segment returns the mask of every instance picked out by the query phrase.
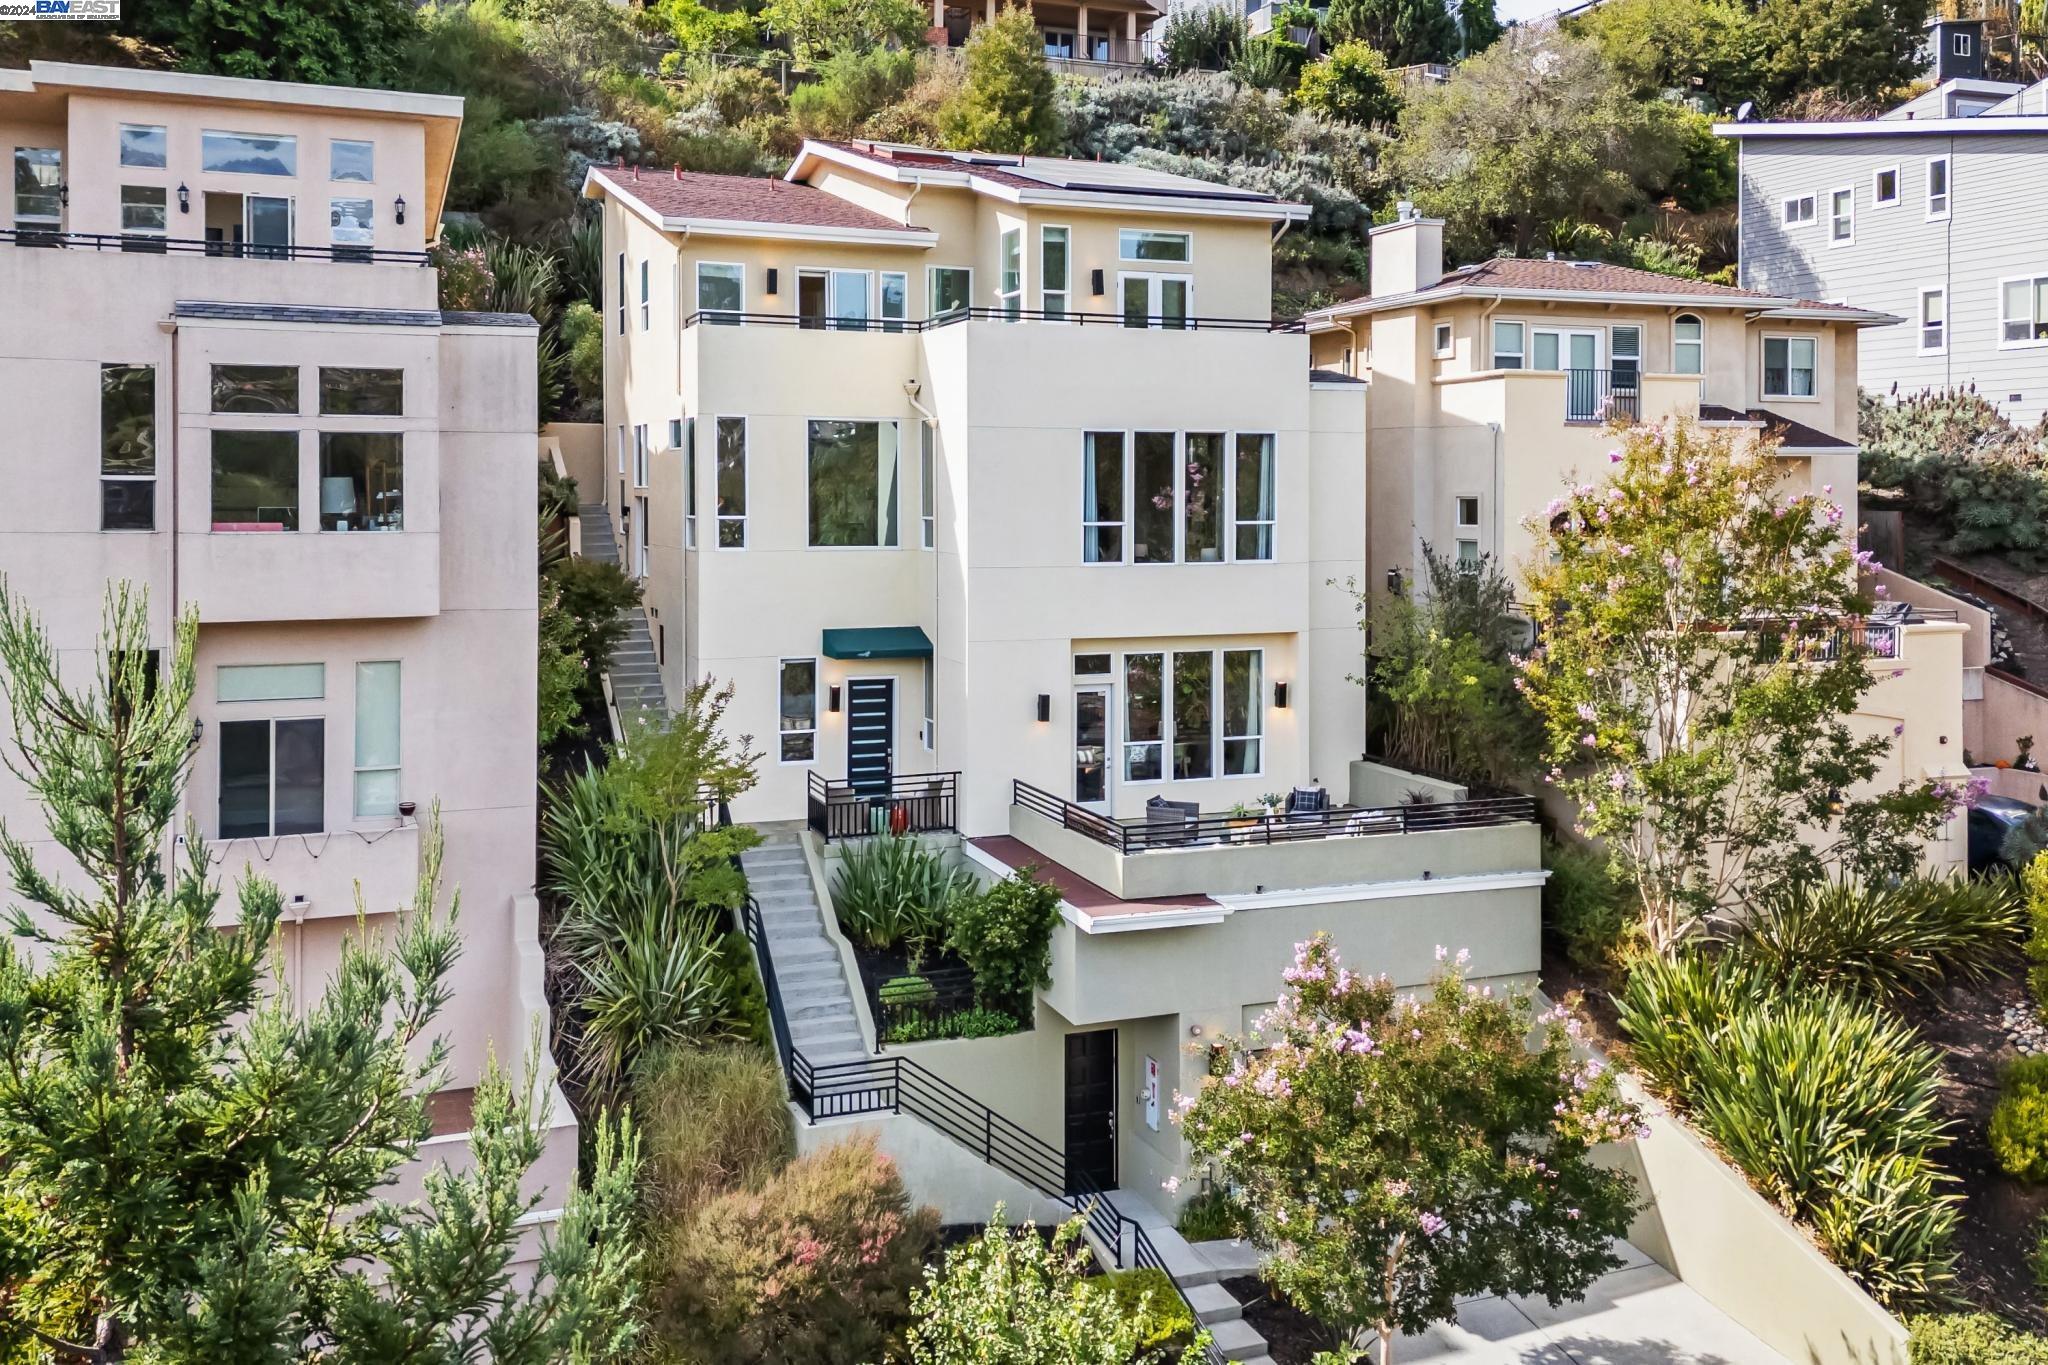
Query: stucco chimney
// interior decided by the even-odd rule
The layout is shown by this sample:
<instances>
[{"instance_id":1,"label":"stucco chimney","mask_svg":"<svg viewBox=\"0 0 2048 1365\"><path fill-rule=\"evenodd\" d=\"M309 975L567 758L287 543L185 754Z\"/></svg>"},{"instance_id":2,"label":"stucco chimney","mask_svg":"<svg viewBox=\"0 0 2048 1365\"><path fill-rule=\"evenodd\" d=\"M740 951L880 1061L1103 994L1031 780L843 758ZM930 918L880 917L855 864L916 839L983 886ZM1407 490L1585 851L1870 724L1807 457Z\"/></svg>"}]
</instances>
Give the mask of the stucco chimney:
<instances>
[{"instance_id":1,"label":"stucco chimney","mask_svg":"<svg viewBox=\"0 0 2048 1365\"><path fill-rule=\"evenodd\" d=\"M1399 200L1396 221L1373 228L1370 233L1370 293L1376 297L1405 294L1432 286L1443 277L1443 220L1421 217L1411 202Z\"/></svg>"}]
</instances>

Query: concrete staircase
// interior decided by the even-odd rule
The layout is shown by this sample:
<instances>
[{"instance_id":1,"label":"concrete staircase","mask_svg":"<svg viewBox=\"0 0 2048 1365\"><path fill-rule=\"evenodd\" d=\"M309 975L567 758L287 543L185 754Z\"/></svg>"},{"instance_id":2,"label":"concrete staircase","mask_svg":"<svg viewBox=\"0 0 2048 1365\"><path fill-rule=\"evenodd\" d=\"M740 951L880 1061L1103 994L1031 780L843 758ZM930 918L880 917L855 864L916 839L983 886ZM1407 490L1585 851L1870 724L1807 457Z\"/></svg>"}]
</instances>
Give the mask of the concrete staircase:
<instances>
[{"instance_id":1,"label":"concrete staircase","mask_svg":"<svg viewBox=\"0 0 2048 1365\"><path fill-rule=\"evenodd\" d=\"M1118 1212L1141 1227L1170 1274L1180 1286L1199 1323L1210 1330L1214 1343L1225 1359L1240 1365L1273 1365L1266 1339L1243 1318L1241 1305L1219 1282L1224 1273L1176 1230L1167 1214L1130 1189L1109 1192L1107 1199Z\"/></svg>"},{"instance_id":2,"label":"concrete staircase","mask_svg":"<svg viewBox=\"0 0 2048 1365\"><path fill-rule=\"evenodd\" d=\"M664 717L668 710L658 665L655 644L643 611L630 611L627 632L609 660L607 669L612 681L614 699L622 714L632 710L650 710ZM579 505L583 556L599 562L623 565L608 508L596 502Z\"/></svg>"},{"instance_id":3,"label":"concrete staircase","mask_svg":"<svg viewBox=\"0 0 2048 1365\"><path fill-rule=\"evenodd\" d=\"M837 947L826 933L823 916L798 834L770 835L764 843L742 855L742 865L762 915L762 924L789 1024L792 1044L813 1064L859 1060L871 1055L861 1029Z\"/></svg>"}]
</instances>

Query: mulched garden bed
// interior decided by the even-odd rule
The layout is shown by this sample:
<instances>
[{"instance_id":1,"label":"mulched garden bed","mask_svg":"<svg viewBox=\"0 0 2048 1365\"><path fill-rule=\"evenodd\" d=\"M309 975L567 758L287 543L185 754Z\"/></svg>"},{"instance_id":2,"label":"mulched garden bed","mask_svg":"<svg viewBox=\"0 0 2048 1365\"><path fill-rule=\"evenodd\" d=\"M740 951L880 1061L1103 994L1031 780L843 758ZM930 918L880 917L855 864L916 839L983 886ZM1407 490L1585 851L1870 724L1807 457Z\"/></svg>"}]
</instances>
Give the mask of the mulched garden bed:
<instances>
[{"instance_id":1,"label":"mulched garden bed","mask_svg":"<svg viewBox=\"0 0 2048 1365\"><path fill-rule=\"evenodd\" d=\"M1244 1320L1267 1340L1269 1353L1277 1365L1307 1365L1318 1352L1334 1350L1337 1343L1331 1330L1282 1299L1258 1276L1225 1278L1220 1285L1242 1304Z\"/></svg>"}]
</instances>

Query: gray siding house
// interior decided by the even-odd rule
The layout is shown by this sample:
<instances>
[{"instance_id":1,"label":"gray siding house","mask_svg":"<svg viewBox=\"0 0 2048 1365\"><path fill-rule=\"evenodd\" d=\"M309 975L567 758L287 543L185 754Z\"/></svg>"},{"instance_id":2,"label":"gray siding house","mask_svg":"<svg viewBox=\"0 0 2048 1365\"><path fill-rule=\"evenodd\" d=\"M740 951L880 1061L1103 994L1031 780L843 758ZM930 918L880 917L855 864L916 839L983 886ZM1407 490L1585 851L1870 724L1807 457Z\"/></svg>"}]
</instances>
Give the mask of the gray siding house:
<instances>
[{"instance_id":1,"label":"gray siding house","mask_svg":"<svg viewBox=\"0 0 2048 1365\"><path fill-rule=\"evenodd\" d=\"M1863 388L1882 395L1973 384L2014 420L2033 424L2048 414L2048 115L2043 114L2044 87L2006 87L2011 93L1974 116L1953 116L1956 100L1917 101L1880 119L1822 123L1742 123L1718 125L1716 131L1739 142L1739 284L1748 289L1849 304L1906 318L1906 326L1867 329L1861 333L1859 365Z\"/></svg>"}]
</instances>

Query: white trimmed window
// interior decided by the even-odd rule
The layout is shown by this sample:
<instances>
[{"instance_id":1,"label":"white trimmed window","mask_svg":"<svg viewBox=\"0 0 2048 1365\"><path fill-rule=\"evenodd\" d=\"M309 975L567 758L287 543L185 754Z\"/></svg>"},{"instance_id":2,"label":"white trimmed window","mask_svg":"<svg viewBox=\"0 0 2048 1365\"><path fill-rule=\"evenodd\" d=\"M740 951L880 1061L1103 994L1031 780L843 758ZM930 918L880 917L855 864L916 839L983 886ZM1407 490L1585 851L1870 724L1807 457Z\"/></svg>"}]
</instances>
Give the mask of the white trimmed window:
<instances>
[{"instance_id":1,"label":"white trimmed window","mask_svg":"<svg viewBox=\"0 0 2048 1365\"><path fill-rule=\"evenodd\" d=\"M1276 435L1269 433L1239 433L1236 438L1233 478L1234 486L1235 558L1239 561L1265 561L1273 559L1276 521L1275 458Z\"/></svg>"},{"instance_id":2,"label":"white trimmed window","mask_svg":"<svg viewBox=\"0 0 2048 1365\"><path fill-rule=\"evenodd\" d=\"M693 550L697 548L697 498L696 419L689 417L682 419L681 445L683 457L684 503L684 541L686 549Z\"/></svg>"},{"instance_id":3,"label":"white trimmed window","mask_svg":"<svg viewBox=\"0 0 2048 1365\"><path fill-rule=\"evenodd\" d=\"M744 311L744 266L740 264L700 261L696 267L696 311L700 313L740 313Z\"/></svg>"},{"instance_id":4,"label":"white trimmed window","mask_svg":"<svg viewBox=\"0 0 2048 1365\"><path fill-rule=\"evenodd\" d=\"M1084 432L1081 522L1083 562L1148 564L1250 562L1273 559L1277 518L1275 436L1271 433Z\"/></svg>"},{"instance_id":5,"label":"white trimmed window","mask_svg":"<svg viewBox=\"0 0 2048 1365\"><path fill-rule=\"evenodd\" d=\"M970 268L953 266L932 266L927 268L927 283L928 295L927 316L934 317L949 313L967 311L972 305L972 272Z\"/></svg>"},{"instance_id":6,"label":"white trimmed window","mask_svg":"<svg viewBox=\"0 0 2048 1365\"><path fill-rule=\"evenodd\" d=\"M1128 782L1182 781L1257 775L1262 772L1263 717L1265 705L1262 649L1143 651L1124 654L1125 720L1123 775Z\"/></svg>"},{"instance_id":7,"label":"white trimmed window","mask_svg":"<svg viewBox=\"0 0 2048 1365\"><path fill-rule=\"evenodd\" d=\"M1919 290L1918 322L1919 328L1919 353L1923 355L1936 355L1946 353L1946 287L1925 287Z\"/></svg>"},{"instance_id":8,"label":"white trimmed window","mask_svg":"<svg viewBox=\"0 0 2048 1365\"><path fill-rule=\"evenodd\" d=\"M2048 275L2002 280L2000 292L2000 346L2026 346L2048 341Z\"/></svg>"},{"instance_id":9,"label":"white trimmed window","mask_svg":"<svg viewBox=\"0 0 2048 1365\"><path fill-rule=\"evenodd\" d=\"M643 258L639 268L639 313L641 330L646 331L650 327L651 314L650 262Z\"/></svg>"},{"instance_id":10,"label":"white trimmed window","mask_svg":"<svg viewBox=\"0 0 2048 1365\"><path fill-rule=\"evenodd\" d=\"M1044 226L1041 230L1041 268L1040 273L1041 309L1048 318L1064 318L1068 311L1070 282L1070 230L1064 226Z\"/></svg>"},{"instance_id":11,"label":"white trimmed window","mask_svg":"<svg viewBox=\"0 0 2048 1365\"><path fill-rule=\"evenodd\" d=\"M935 448L936 436L934 423L922 420L919 424L920 434L920 487L921 547L926 550L935 549Z\"/></svg>"},{"instance_id":12,"label":"white trimmed window","mask_svg":"<svg viewBox=\"0 0 2048 1365\"><path fill-rule=\"evenodd\" d=\"M902 324L908 317L908 275L902 272L882 272L878 275L880 315L885 332L897 333L903 331Z\"/></svg>"},{"instance_id":13,"label":"white trimmed window","mask_svg":"<svg viewBox=\"0 0 2048 1365\"><path fill-rule=\"evenodd\" d=\"M895 548L898 544L899 478L899 430L896 421L827 420L809 420L807 446L809 546L816 548Z\"/></svg>"},{"instance_id":14,"label":"white trimmed window","mask_svg":"<svg viewBox=\"0 0 2048 1365\"><path fill-rule=\"evenodd\" d=\"M1453 353L1453 328L1450 322L1438 322L1433 326L1433 353L1436 359L1449 358Z\"/></svg>"},{"instance_id":15,"label":"white trimmed window","mask_svg":"<svg viewBox=\"0 0 2048 1365\"><path fill-rule=\"evenodd\" d=\"M1763 396L1767 398L1811 398L1816 394L1817 344L1813 337L1768 336L1763 339Z\"/></svg>"},{"instance_id":16,"label":"white trimmed window","mask_svg":"<svg viewBox=\"0 0 2048 1365\"><path fill-rule=\"evenodd\" d=\"M747 422L745 417L718 417L716 423L715 514L717 522L717 547L721 549L743 549L747 543Z\"/></svg>"},{"instance_id":17,"label":"white trimmed window","mask_svg":"<svg viewBox=\"0 0 2048 1365\"><path fill-rule=\"evenodd\" d=\"M1082 525L1084 563L1120 563L1124 561L1126 460L1126 437L1124 432L1090 432L1084 434Z\"/></svg>"},{"instance_id":18,"label":"white trimmed window","mask_svg":"<svg viewBox=\"0 0 2048 1365\"><path fill-rule=\"evenodd\" d=\"M999 309L1007 318L1016 318L1021 311L1022 289L1022 229L1009 229L1001 233L999 241L999 287L997 301Z\"/></svg>"},{"instance_id":19,"label":"white trimmed window","mask_svg":"<svg viewBox=\"0 0 2048 1365\"><path fill-rule=\"evenodd\" d=\"M929 751L935 748L936 731L935 720L935 658L926 658L922 671L923 711L922 724L923 746Z\"/></svg>"},{"instance_id":20,"label":"white trimmed window","mask_svg":"<svg viewBox=\"0 0 2048 1365\"><path fill-rule=\"evenodd\" d=\"M1946 155L1927 159L1926 168L1926 213L1929 220L1945 219L1950 215L1952 196L1951 190L1950 161Z\"/></svg>"},{"instance_id":21,"label":"white trimmed window","mask_svg":"<svg viewBox=\"0 0 2048 1365\"><path fill-rule=\"evenodd\" d=\"M1480 558L1479 528L1480 500L1476 495L1459 495L1454 499L1455 551L1458 564L1465 567L1476 567Z\"/></svg>"},{"instance_id":22,"label":"white trimmed window","mask_svg":"<svg viewBox=\"0 0 2048 1365\"><path fill-rule=\"evenodd\" d=\"M1526 364L1526 330L1523 322L1497 321L1493 324L1492 339L1492 364L1495 369L1523 369Z\"/></svg>"},{"instance_id":23,"label":"white trimmed window","mask_svg":"<svg viewBox=\"0 0 2048 1365\"><path fill-rule=\"evenodd\" d=\"M817 662L814 658L780 660L779 759L781 763L808 763L814 761L816 753L817 706Z\"/></svg>"},{"instance_id":24,"label":"white trimmed window","mask_svg":"<svg viewBox=\"0 0 2048 1365\"><path fill-rule=\"evenodd\" d=\"M1684 375L1702 375L1704 370L1704 323L1698 315L1681 314L1673 322L1673 372Z\"/></svg>"},{"instance_id":25,"label":"white trimmed window","mask_svg":"<svg viewBox=\"0 0 2048 1365\"><path fill-rule=\"evenodd\" d=\"M1842 188L1830 192L1830 216L1829 239L1831 245L1843 245L1854 244L1854 195L1853 188Z\"/></svg>"},{"instance_id":26,"label":"white trimmed window","mask_svg":"<svg viewBox=\"0 0 2048 1365\"><path fill-rule=\"evenodd\" d=\"M398 661L358 662L355 673L354 815L365 818L385 818L398 816L401 791L401 665Z\"/></svg>"},{"instance_id":27,"label":"white trimmed window","mask_svg":"<svg viewBox=\"0 0 2048 1365\"><path fill-rule=\"evenodd\" d=\"M1788 227L1808 225L1815 221L1816 213L1816 202L1814 194L1786 197L1781 203L1781 219L1783 224Z\"/></svg>"},{"instance_id":28,"label":"white trimmed window","mask_svg":"<svg viewBox=\"0 0 2048 1365\"><path fill-rule=\"evenodd\" d=\"M626 254L619 252L616 261L616 284L617 332L621 335L626 333L627 307Z\"/></svg>"},{"instance_id":29,"label":"white trimmed window","mask_svg":"<svg viewBox=\"0 0 2048 1365\"><path fill-rule=\"evenodd\" d=\"M638 424L633 427L632 476L634 488L646 488L649 484L649 430L647 424Z\"/></svg>"},{"instance_id":30,"label":"white trimmed window","mask_svg":"<svg viewBox=\"0 0 2048 1365\"><path fill-rule=\"evenodd\" d=\"M1119 233L1119 258L1125 261L1186 263L1191 261L1191 237L1190 233L1135 229L1122 229Z\"/></svg>"},{"instance_id":31,"label":"white trimmed window","mask_svg":"<svg viewBox=\"0 0 2048 1365\"><path fill-rule=\"evenodd\" d=\"M1876 207L1894 206L1900 202L1900 172L1897 165L1878 169L1873 174L1873 202Z\"/></svg>"}]
</instances>

